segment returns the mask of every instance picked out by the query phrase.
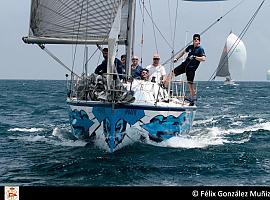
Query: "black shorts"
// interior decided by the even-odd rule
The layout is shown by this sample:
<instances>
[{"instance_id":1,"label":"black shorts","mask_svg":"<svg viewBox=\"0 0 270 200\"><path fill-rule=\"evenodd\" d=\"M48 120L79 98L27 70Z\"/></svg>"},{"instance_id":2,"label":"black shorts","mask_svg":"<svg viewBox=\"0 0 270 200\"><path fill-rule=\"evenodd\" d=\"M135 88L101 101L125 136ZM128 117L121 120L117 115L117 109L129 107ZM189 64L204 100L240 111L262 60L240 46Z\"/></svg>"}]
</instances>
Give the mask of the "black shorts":
<instances>
[{"instance_id":1,"label":"black shorts","mask_svg":"<svg viewBox=\"0 0 270 200\"><path fill-rule=\"evenodd\" d=\"M173 71L176 77L177 76L181 74L186 73L187 79L188 82L192 84L194 80L195 74L195 72L197 68L198 67L194 67L190 66L186 67L186 65L184 62L182 63L173 70Z\"/></svg>"}]
</instances>

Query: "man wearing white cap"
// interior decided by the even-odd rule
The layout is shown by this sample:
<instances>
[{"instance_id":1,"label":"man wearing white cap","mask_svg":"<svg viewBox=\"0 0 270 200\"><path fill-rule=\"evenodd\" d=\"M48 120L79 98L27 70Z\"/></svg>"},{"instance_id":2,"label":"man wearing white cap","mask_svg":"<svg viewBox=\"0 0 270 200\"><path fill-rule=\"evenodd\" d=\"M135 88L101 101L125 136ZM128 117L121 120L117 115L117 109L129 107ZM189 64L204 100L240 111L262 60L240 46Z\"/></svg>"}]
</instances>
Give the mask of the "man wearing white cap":
<instances>
[{"instance_id":1,"label":"man wearing white cap","mask_svg":"<svg viewBox=\"0 0 270 200\"><path fill-rule=\"evenodd\" d=\"M164 66L163 67L160 63L160 58L159 54L154 54L153 57L153 63L145 68L149 70L149 80L152 80L150 81L160 83L164 80L166 73Z\"/></svg>"}]
</instances>

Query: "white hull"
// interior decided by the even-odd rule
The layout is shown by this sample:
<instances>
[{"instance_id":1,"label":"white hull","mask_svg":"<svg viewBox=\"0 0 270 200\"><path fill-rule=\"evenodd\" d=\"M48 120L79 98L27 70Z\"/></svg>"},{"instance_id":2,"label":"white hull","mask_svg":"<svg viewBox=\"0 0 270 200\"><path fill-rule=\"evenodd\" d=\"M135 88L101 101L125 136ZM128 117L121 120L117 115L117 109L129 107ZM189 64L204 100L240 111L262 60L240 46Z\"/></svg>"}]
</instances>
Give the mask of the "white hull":
<instances>
[{"instance_id":1,"label":"white hull","mask_svg":"<svg viewBox=\"0 0 270 200\"><path fill-rule=\"evenodd\" d=\"M70 120L74 135L80 139L91 139L97 147L104 149L109 152L113 152L127 145L137 142L146 137L155 142L160 142L170 138L190 131L196 110L196 106L191 106L176 99L173 99L169 102L155 101L155 90L152 86L156 84L149 82L137 82L132 87L135 91L134 95L136 99L133 103L120 103L116 104L107 102L80 100L75 99L77 98L68 98L67 102L70 107ZM151 86L152 91L151 92L147 90L147 86Z\"/></svg>"},{"instance_id":2,"label":"white hull","mask_svg":"<svg viewBox=\"0 0 270 200\"><path fill-rule=\"evenodd\" d=\"M224 85L235 85L235 82L232 80L228 81L224 81Z\"/></svg>"}]
</instances>

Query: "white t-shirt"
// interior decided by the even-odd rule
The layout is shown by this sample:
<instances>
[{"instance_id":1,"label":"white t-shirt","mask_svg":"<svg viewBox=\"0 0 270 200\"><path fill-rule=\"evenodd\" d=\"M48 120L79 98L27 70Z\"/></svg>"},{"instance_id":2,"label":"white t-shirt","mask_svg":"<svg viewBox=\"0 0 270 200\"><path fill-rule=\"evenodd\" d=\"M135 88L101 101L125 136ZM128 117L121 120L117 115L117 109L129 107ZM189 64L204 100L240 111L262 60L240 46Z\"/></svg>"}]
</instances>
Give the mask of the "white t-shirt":
<instances>
[{"instance_id":1,"label":"white t-shirt","mask_svg":"<svg viewBox=\"0 0 270 200\"><path fill-rule=\"evenodd\" d=\"M164 66L160 65L156 66L153 66L152 64L148 66L145 68L149 70L149 79L151 82L152 78L152 77L156 77L155 80L158 83L160 83L160 80L161 76L165 76L166 74L166 72Z\"/></svg>"}]
</instances>

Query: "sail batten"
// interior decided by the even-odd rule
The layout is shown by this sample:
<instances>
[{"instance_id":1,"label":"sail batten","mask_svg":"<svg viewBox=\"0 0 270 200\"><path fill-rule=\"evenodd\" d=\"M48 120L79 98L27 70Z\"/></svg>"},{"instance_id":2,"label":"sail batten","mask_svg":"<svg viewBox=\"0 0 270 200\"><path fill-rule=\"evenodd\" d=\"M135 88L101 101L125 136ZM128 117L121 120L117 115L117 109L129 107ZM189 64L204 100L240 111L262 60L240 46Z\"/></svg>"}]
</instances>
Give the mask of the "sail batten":
<instances>
[{"instance_id":1,"label":"sail batten","mask_svg":"<svg viewBox=\"0 0 270 200\"><path fill-rule=\"evenodd\" d=\"M61 44L62 41L64 44L83 43L84 40L86 44L102 44L106 43L119 7L122 0L109 0L105 1L93 0L49 0L32 0L29 36L24 38L27 43L41 43L41 41L45 43L52 43ZM119 36L119 43L124 44L127 39L127 34L128 6L129 0L123 0L121 20L121 30Z\"/></svg>"}]
</instances>

